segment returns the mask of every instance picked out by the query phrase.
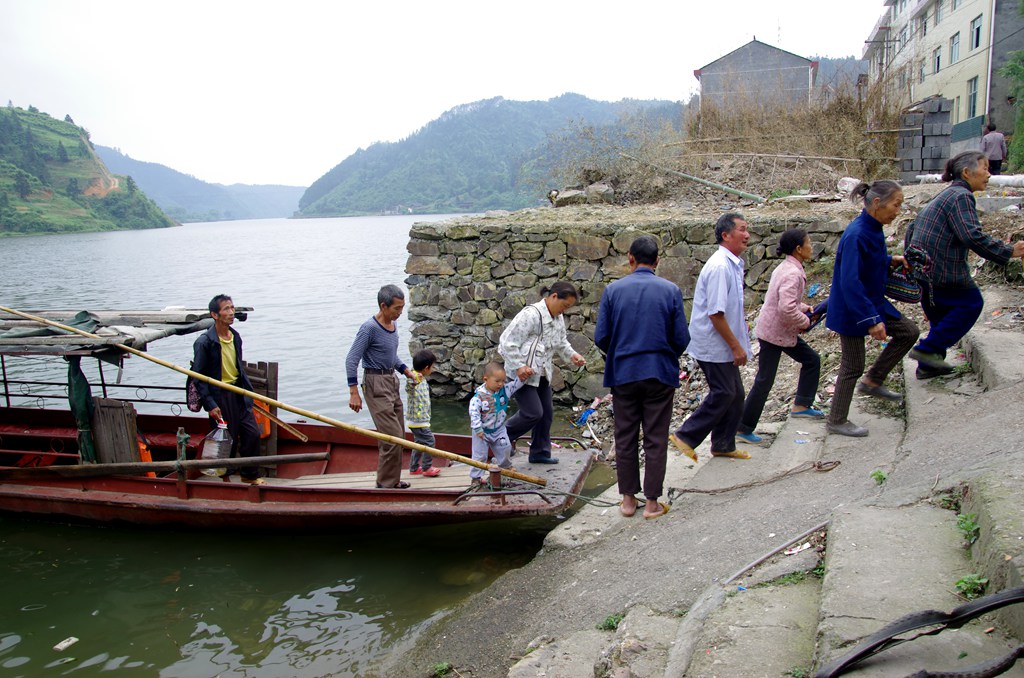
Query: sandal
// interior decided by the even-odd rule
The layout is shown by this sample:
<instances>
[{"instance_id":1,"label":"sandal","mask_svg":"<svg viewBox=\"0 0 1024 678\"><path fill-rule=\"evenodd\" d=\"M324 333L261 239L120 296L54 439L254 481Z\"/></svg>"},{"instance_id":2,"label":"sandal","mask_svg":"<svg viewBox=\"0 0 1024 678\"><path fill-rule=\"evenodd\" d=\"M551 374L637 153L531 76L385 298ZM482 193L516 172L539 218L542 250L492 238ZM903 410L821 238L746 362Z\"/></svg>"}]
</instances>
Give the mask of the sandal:
<instances>
[{"instance_id":1,"label":"sandal","mask_svg":"<svg viewBox=\"0 0 1024 678\"><path fill-rule=\"evenodd\" d=\"M716 452L712 451L711 454L714 457L719 457L739 459L750 459L751 455L747 451L737 449L729 452Z\"/></svg>"},{"instance_id":2,"label":"sandal","mask_svg":"<svg viewBox=\"0 0 1024 678\"><path fill-rule=\"evenodd\" d=\"M645 511L644 514L644 520L650 520L655 519L664 515L669 512L669 504L662 502L657 502L661 510L659 512L650 514Z\"/></svg>"},{"instance_id":3,"label":"sandal","mask_svg":"<svg viewBox=\"0 0 1024 678\"><path fill-rule=\"evenodd\" d=\"M623 517L630 517L634 516L638 507L638 503L634 496L634 505L631 511L625 508L623 501L619 501L620 512Z\"/></svg>"}]
</instances>

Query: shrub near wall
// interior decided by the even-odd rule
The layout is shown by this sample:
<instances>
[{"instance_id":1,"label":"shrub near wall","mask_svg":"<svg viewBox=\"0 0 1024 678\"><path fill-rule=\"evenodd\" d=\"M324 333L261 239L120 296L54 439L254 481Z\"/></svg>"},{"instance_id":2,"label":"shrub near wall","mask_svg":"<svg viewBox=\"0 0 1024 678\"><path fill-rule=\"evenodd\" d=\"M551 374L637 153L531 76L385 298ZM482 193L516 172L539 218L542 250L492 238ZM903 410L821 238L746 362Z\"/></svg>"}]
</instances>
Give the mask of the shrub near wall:
<instances>
[{"instance_id":1,"label":"shrub near wall","mask_svg":"<svg viewBox=\"0 0 1024 678\"><path fill-rule=\"evenodd\" d=\"M628 273L627 251L637 236L648 234L660 239L662 256L656 273L680 286L689 309L697 276L704 263L716 250L713 219L667 208L623 208L585 206L569 208L499 212L432 223L415 223L410 231L406 280L410 293L409 321L413 322L411 352L428 347L439 359L431 380L435 396L454 398L468 397L480 380L485 362L500 358L496 350L500 334L518 311L539 299L539 288L562 279L574 283L582 297L565 315L570 343L588 360L585 369L565 368L557 357L552 386L559 401L588 400L602 392L604 361L593 340L599 302L606 285ZM748 214L752 241L746 255L747 308L759 305L778 258L773 255L779 234L791 226L809 231L817 253L832 253L847 221L812 216L760 218Z\"/></svg>"}]
</instances>

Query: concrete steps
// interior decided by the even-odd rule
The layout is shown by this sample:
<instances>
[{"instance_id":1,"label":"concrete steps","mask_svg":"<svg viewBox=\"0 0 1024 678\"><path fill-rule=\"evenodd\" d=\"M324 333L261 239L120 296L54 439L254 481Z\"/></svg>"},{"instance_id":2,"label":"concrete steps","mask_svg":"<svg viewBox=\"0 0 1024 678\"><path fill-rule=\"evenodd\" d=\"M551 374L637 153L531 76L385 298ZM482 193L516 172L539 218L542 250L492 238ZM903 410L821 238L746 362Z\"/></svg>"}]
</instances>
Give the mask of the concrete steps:
<instances>
[{"instance_id":1,"label":"concrete steps","mask_svg":"<svg viewBox=\"0 0 1024 678\"><path fill-rule=\"evenodd\" d=\"M850 419L872 431L866 440L825 435L822 423L795 420L765 431L776 435L770 449L749 447L759 464L707 458L706 446L697 465L676 458L671 460L665 486L706 491L763 481L808 462L835 460L859 464L856 476L819 475L815 483L863 483L848 494L870 499L831 506L823 554L816 547L820 540L805 538L816 546L789 557L780 553L798 535L774 534L779 552L760 563L707 586L686 610L658 609L658 601L637 600L615 631L584 630L560 640L540 639L509 676L611 676L615 678L741 678L813 676L813 672L852 649L859 641L907 613L931 609L948 612L965 601L955 592L958 579L973 573L989 579L987 594L1024 584L1024 465L1018 452L1024 439L1024 396L1024 334L986 329L983 322L965 339L963 353L973 366L973 374L923 382L913 378L916 362L906 361L906 422L856 401ZM1024 603L970 622L964 627L905 643L867 660L843 675L878 678L902 678L921 670L956 671L1004 655L1024 640ZM589 508L548 537L551 548L572 548L600 542L620 521L615 508ZM971 545L956 524L960 513L978 525L977 539ZM869 469L882 470L889 478L876 486ZM1024 660L1002 675L1024 677ZM1002 303L987 296L986 315ZM804 523L807 516L794 517L793 525ZM614 487L605 498L619 499Z\"/></svg>"}]
</instances>

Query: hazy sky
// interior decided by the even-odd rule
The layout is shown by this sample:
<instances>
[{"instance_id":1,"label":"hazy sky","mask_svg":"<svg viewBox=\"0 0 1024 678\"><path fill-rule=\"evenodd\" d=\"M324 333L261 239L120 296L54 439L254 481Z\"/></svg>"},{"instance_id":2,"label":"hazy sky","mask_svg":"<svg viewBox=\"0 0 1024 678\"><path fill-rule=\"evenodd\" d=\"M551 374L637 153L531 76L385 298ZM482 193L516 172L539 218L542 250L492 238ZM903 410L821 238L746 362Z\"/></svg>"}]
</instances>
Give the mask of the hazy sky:
<instances>
[{"instance_id":1,"label":"hazy sky","mask_svg":"<svg viewBox=\"0 0 1024 678\"><path fill-rule=\"evenodd\" d=\"M352 153L375 142L401 140L456 105L497 96L515 100L545 100L569 91L600 100L642 99L687 100L697 86L693 71L756 38L805 57L861 56L864 41L885 7L880 0L841 3L830 0L631 0L570 3L532 0L509 2L474 1L201 0L0 0L0 105L33 106L61 120L66 113L90 132L94 143L117 148L137 160L159 163L209 182L307 186Z\"/></svg>"}]
</instances>

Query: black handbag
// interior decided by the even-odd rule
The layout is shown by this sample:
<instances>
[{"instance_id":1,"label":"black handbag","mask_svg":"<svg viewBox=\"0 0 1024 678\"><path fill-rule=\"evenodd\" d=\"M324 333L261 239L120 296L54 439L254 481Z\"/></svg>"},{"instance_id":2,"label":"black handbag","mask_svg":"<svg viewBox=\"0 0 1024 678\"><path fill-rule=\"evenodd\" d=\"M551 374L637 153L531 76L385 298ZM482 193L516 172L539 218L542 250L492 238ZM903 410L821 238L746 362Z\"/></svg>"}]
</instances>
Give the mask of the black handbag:
<instances>
[{"instance_id":1,"label":"black handbag","mask_svg":"<svg viewBox=\"0 0 1024 678\"><path fill-rule=\"evenodd\" d=\"M909 271L902 268L890 269L887 278L884 294L892 300L913 304L920 303L922 296L922 288L919 281L928 281L933 267L933 263L929 255L921 248L915 245L906 248L904 255L909 267Z\"/></svg>"}]
</instances>

